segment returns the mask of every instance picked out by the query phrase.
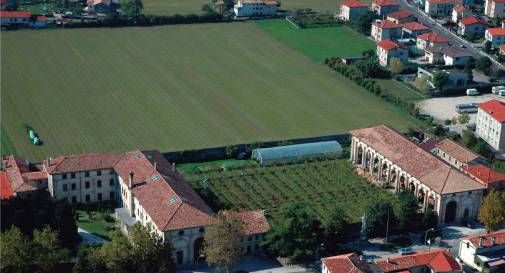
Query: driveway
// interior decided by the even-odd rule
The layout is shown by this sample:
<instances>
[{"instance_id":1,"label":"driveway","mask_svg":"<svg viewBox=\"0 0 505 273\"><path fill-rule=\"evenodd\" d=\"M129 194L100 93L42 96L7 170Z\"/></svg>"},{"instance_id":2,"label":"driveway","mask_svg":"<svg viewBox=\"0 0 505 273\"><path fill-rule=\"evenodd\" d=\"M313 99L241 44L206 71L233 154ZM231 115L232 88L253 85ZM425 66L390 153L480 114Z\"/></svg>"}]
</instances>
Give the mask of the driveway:
<instances>
[{"instance_id":1,"label":"driveway","mask_svg":"<svg viewBox=\"0 0 505 273\"><path fill-rule=\"evenodd\" d=\"M83 229L79 228L78 229L78 233L81 238L82 238L82 242L80 243L86 243L92 245L97 245L102 244L107 241L101 237L100 237L89 232Z\"/></svg>"}]
</instances>

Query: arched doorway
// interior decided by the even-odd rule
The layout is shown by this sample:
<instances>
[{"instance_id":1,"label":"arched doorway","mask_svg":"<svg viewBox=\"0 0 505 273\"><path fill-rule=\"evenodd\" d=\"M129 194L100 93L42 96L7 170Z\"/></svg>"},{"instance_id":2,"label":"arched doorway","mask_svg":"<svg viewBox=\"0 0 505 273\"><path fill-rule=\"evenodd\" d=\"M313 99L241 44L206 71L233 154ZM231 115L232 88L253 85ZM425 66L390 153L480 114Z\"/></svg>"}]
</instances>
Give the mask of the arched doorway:
<instances>
[{"instance_id":1,"label":"arched doorway","mask_svg":"<svg viewBox=\"0 0 505 273\"><path fill-rule=\"evenodd\" d=\"M456 201L451 201L446 205L445 218L445 223L447 223L454 222L456 218L457 206L457 205Z\"/></svg>"},{"instance_id":2,"label":"arched doorway","mask_svg":"<svg viewBox=\"0 0 505 273\"><path fill-rule=\"evenodd\" d=\"M201 253L203 245L203 241L204 241L203 237L200 237L194 241L193 250L194 248L193 259L195 263L196 263L204 259L203 255L201 255Z\"/></svg>"},{"instance_id":3,"label":"arched doorway","mask_svg":"<svg viewBox=\"0 0 505 273\"><path fill-rule=\"evenodd\" d=\"M363 161L363 149L362 147L358 147L357 156L357 163L361 165Z\"/></svg>"}]
</instances>

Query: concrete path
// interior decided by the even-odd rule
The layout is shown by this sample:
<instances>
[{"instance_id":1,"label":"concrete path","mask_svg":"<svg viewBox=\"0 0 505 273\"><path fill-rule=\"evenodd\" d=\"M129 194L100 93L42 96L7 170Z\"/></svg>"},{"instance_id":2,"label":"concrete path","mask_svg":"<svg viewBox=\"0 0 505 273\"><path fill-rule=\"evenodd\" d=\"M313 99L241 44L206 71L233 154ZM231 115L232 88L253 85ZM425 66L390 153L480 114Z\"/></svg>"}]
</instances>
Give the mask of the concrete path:
<instances>
[{"instance_id":1,"label":"concrete path","mask_svg":"<svg viewBox=\"0 0 505 273\"><path fill-rule=\"evenodd\" d=\"M103 238L93 234L83 229L79 228L78 229L78 233L81 238L82 238L82 242L80 243L86 243L91 245L95 245L102 244L105 242L107 242L107 240L103 239Z\"/></svg>"}]
</instances>

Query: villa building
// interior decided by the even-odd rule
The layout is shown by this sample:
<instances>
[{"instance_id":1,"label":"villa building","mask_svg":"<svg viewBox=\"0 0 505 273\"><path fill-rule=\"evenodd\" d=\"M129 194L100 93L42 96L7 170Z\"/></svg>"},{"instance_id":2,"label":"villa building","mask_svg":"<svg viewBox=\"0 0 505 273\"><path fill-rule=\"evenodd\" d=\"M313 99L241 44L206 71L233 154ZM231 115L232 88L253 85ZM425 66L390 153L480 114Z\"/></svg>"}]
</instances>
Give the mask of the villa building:
<instances>
[{"instance_id":1,"label":"villa building","mask_svg":"<svg viewBox=\"0 0 505 273\"><path fill-rule=\"evenodd\" d=\"M351 160L361 174L377 185L383 187L388 186L394 188L395 193L404 190L412 191L422 206L422 210L430 209L437 213L439 223L449 223L476 219L485 187L473 179L447 164L429 152L425 151L393 129L384 125L367 128L351 131L352 138L351 153Z\"/></svg>"},{"instance_id":2,"label":"villa building","mask_svg":"<svg viewBox=\"0 0 505 273\"><path fill-rule=\"evenodd\" d=\"M439 35L441 34L434 32L430 32L432 33L425 33L418 36L417 37L416 47L421 50L424 50L429 47L440 46L444 46L448 45L448 40L445 36Z\"/></svg>"},{"instance_id":3,"label":"villa building","mask_svg":"<svg viewBox=\"0 0 505 273\"><path fill-rule=\"evenodd\" d=\"M434 154L457 169L462 169L469 165L487 164L487 161L481 156L472 151L458 143L450 139L446 138L438 143L435 149Z\"/></svg>"},{"instance_id":4,"label":"villa building","mask_svg":"<svg viewBox=\"0 0 505 273\"><path fill-rule=\"evenodd\" d=\"M462 36L477 37L482 37L484 34L489 25L486 21L479 17L473 16L472 16L461 19L458 25L458 34Z\"/></svg>"},{"instance_id":5,"label":"villa building","mask_svg":"<svg viewBox=\"0 0 505 273\"><path fill-rule=\"evenodd\" d=\"M492 47L494 48L498 48L502 45L505 44L505 28L487 28L485 32L485 39L490 42Z\"/></svg>"},{"instance_id":6,"label":"villa building","mask_svg":"<svg viewBox=\"0 0 505 273\"><path fill-rule=\"evenodd\" d=\"M485 141L492 147L497 150L505 148L505 126L503 126L505 119L505 103L501 101L495 100L494 99L480 104L478 110L476 124L476 134Z\"/></svg>"},{"instance_id":7,"label":"villa building","mask_svg":"<svg viewBox=\"0 0 505 273\"><path fill-rule=\"evenodd\" d=\"M278 3L274 0L239 0L234 6L234 10L236 17L256 17L273 16L277 14L277 9Z\"/></svg>"}]
</instances>

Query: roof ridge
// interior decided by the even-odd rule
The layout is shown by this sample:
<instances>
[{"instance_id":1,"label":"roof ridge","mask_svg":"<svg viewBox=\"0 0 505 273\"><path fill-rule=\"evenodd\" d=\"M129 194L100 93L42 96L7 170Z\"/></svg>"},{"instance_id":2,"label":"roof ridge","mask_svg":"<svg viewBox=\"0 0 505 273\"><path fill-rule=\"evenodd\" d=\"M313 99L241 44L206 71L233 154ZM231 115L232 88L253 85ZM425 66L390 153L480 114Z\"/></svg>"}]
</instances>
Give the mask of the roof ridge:
<instances>
[{"instance_id":1,"label":"roof ridge","mask_svg":"<svg viewBox=\"0 0 505 273\"><path fill-rule=\"evenodd\" d=\"M166 230L167 228L167 227L176 214L184 203L184 201L180 198L179 198L181 201L178 205L175 211L174 212L166 222L164 225L163 229L161 230Z\"/></svg>"}]
</instances>

